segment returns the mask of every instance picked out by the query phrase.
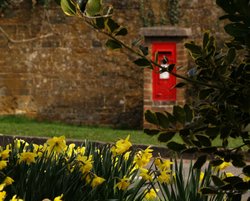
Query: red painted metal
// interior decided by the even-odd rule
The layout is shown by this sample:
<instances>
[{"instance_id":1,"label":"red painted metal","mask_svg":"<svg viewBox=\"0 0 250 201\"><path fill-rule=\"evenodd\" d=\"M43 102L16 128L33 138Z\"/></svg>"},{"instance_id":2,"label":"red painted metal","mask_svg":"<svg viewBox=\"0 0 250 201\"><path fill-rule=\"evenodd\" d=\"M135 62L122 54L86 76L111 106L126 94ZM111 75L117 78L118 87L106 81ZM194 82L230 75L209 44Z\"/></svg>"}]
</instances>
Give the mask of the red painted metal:
<instances>
[{"instance_id":1,"label":"red painted metal","mask_svg":"<svg viewBox=\"0 0 250 201\"><path fill-rule=\"evenodd\" d=\"M176 85L176 77L167 73L160 74L159 72L159 68L156 67L152 74L153 78L153 100L174 101L176 100L176 88L173 87ZM168 60L168 64L176 64L176 43L174 42L153 42L152 45L152 58L155 62L155 56L158 52L158 63L164 66L162 62L165 56ZM173 72L176 72L176 69L174 68Z\"/></svg>"}]
</instances>

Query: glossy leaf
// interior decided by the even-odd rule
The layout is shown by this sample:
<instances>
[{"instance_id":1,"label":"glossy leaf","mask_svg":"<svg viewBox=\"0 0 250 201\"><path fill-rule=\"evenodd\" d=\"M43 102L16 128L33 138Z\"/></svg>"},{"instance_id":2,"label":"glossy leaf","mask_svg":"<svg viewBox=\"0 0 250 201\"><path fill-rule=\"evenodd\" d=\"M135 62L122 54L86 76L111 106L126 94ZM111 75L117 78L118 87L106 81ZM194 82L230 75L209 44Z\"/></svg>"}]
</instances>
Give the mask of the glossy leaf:
<instances>
[{"instance_id":1,"label":"glossy leaf","mask_svg":"<svg viewBox=\"0 0 250 201\"><path fill-rule=\"evenodd\" d=\"M150 136L157 135L159 132L159 130L155 129L144 129L144 133L148 134L146 135L152 135Z\"/></svg>"},{"instance_id":2,"label":"glossy leaf","mask_svg":"<svg viewBox=\"0 0 250 201\"><path fill-rule=\"evenodd\" d=\"M111 49L114 50L114 49L118 49L122 48L122 45L118 42L114 40L110 39L106 42L106 46Z\"/></svg>"},{"instance_id":3,"label":"glossy leaf","mask_svg":"<svg viewBox=\"0 0 250 201\"><path fill-rule=\"evenodd\" d=\"M200 190L202 194L217 194L218 192L218 190L210 187L204 187L206 188L201 188Z\"/></svg>"},{"instance_id":4,"label":"glossy leaf","mask_svg":"<svg viewBox=\"0 0 250 201\"><path fill-rule=\"evenodd\" d=\"M202 145L207 147L211 146L211 140L207 137L203 135L195 135L195 136L199 141Z\"/></svg>"},{"instance_id":5,"label":"glossy leaf","mask_svg":"<svg viewBox=\"0 0 250 201\"><path fill-rule=\"evenodd\" d=\"M135 59L134 63L139 66L142 67L147 67L151 66L151 63L145 58L140 58L136 60Z\"/></svg>"},{"instance_id":6,"label":"glossy leaf","mask_svg":"<svg viewBox=\"0 0 250 201\"><path fill-rule=\"evenodd\" d=\"M161 142L167 142L171 140L175 135L175 132L161 132L159 136L158 135L158 140Z\"/></svg>"},{"instance_id":7,"label":"glossy leaf","mask_svg":"<svg viewBox=\"0 0 250 201\"><path fill-rule=\"evenodd\" d=\"M186 115L184 109L179 106L177 106L175 105L173 109L173 114L178 122L183 123L185 123Z\"/></svg>"},{"instance_id":8,"label":"glossy leaf","mask_svg":"<svg viewBox=\"0 0 250 201\"><path fill-rule=\"evenodd\" d=\"M215 185L219 187L224 185L225 183L218 177L214 175L212 175L212 180Z\"/></svg>"},{"instance_id":9,"label":"glossy leaf","mask_svg":"<svg viewBox=\"0 0 250 201\"><path fill-rule=\"evenodd\" d=\"M201 167L205 164L207 159L207 155L202 155L199 157L198 158L193 167L195 169L201 169Z\"/></svg>"},{"instance_id":10,"label":"glossy leaf","mask_svg":"<svg viewBox=\"0 0 250 201\"><path fill-rule=\"evenodd\" d=\"M175 67L175 64L170 64L167 69L169 69L166 71L171 72L174 70Z\"/></svg>"},{"instance_id":11,"label":"glossy leaf","mask_svg":"<svg viewBox=\"0 0 250 201\"><path fill-rule=\"evenodd\" d=\"M76 7L75 3L72 2L72 0L61 0L61 7L64 13L69 16L75 16L76 14Z\"/></svg>"},{"instance_id":12,"label":"glossy leaf","mask_svg":"<svg viewBox=\"0 0 250 201\"><path fill-rule=\"evenodd\" d=\"M246 176L250 177L250 165L248 165L243 168L243 172Z\"/></svg>"},{"instance_id":13,"label":"glossy leaf","mask_svg":"<svg viewBox=\"0 0 250 201\"><path fill-rule=\"evenodd\" d=\"M139 44L139 48L145 57L146 56L148 55L148 47L140 45Z\"/></svg>"},{"instance_id":14,"label":"glossy leaf","mask_svg":"<svg viewBox=\"0 0 250 201\"><path fill-rule=\"evenodd\" d=\"M234 37L244 37L246 36L248 32L248 28L246 27L247 26L241 23L230 23L232 24L227 24L224 28L227 33Z\"/></svg>"},{"instance_id":15,"label":"glossy leaf","mask_svg":"<svg viewBox=\"0 0 250 201\"><path fill-rule=\"evenodd\" d=\"M186 149L186 146L184 144L180 144L175 142L169 142L167 145L168 148L174 151L179 152L180 152Z\"/></svg>"},{"instance_id":16,"label":"glossy leaf","mask_svg":"<svg viewBox=\"0 0 250 201\"><path fill-rule=\"evenodd\" d=\"M180 82L176 84L173 88L181 88L185 86L187 84L183 82Z\"/></svg>"},{"instance_id":17,"label":"glossy leaf","mask_svg":"<svg viewBox=\"0 0 250 201\"><path fill-rule=\"evenodd\" d=\"M105 22L104 18L97 18L96 21L96 25L98 29L104 29L105 27Z\"/></svg>"},{"instance_id":18,"label":"glossy leaf","mask_svg":"<svg viewBox=\"0 0 250 201\"><path fill-rule=\"evenodd\" d=\"M155 113L158 120L159 127L160 126L163 128L169 128L169 121L168 116L161 112L157 112Z\"/></svg>"},{"instance_id":19,"label":"glossy leaf","mask_svg":"<svg viewBox=\"0 0 250 201\"><path fill-rule=\"evenodd\" d=\"M222 180L224 181L231 184L232 186L238 183L243 182L242 178L241 178L237 176L233 176L231 177L227 177L224 179Z\"/></svg>"},{"instance_id":20,"label":"glossy leaf","mask_svg":"<svg viewBox=\"0 0 250 201\"><path fill-rule=\"evenodd\" d=\"M150 110L146 110L145 114L145 118L147 122L158 125L158 122L156 114Z\"/></svg>"},{"instance_id":21,"label":"glossy leaf","mask_svg":"<svg viewBox=\"0 0 250 201\"><path fill-rule=\"evenodd\" d=\"M124 36L128 34L128 33L127 29L123 27L124 28L122 28L114 35L119 36Z\"/></svg>"},{"instance_id":22,"label":"glossy leaf","mask_svg":"<svg viewBox=\"0 0 250 201\"><path fill-rule=\"evenodd\" d=\"M119 27L120 29L120 25L113 20L114 19L109 18L106 23L106 25L110 33L112 33L118 29Z\"/></svg>"}]
</instances>

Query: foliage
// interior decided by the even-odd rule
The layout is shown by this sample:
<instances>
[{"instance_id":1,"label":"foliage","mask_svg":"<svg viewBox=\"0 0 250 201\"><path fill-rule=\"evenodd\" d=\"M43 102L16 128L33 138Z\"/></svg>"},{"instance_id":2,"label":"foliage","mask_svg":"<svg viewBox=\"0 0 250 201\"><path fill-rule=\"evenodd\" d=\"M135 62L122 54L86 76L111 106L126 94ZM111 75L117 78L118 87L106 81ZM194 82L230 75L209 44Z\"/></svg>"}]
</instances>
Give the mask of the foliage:
<instances>
[{"instance_id":1,"label":"foliage","mask_svg":"<svg viewBox=\"0 0 250 201\"><path fill-rule=\"evenodd\" d=\"M54 137L48 140L44 145L30 144L22 140L15 140L13 143L1 148L0 172L1 192L6 194L6 200L11 199L14 195L25 200L25 201L42 200L46 198L52 200L56 197L62 195L62 200L81 201L88 200L125 200L129 201L143 200L151 188L146 179L138 179L138 175L142 172L141 168L149 174L152 169L145 169L152 156L152 150L148 148L140 151L130 150L131 144L128 137L117 141L115 145L105 145L101 147L97 147L86 141L85 146L77 147L73 144L67 145L64 136L59 137Z\"/></svg>"},{"instance_id":2,"label":"foliage","mask_svg":"<svg viewBox=\"0 0 250 201\"><path fill-rule=\"evenodd\" d=\"M183 79L183 83L178 83L175 87L182 87L190 83L197 88L198 96L192 103L184 106L174 106L172 113L166 112L161 113L159 112L146 111L145 116L146 120L154 125L155 129L148 129L144 131L151 135L158 135L159 140L167 143L168 148L180 153L190 153L199 152L203 155L197 159L197 163L200 167L206 162L208 154L212 159L211 164L216 165L221 165L224 161L231 162L235 166L243 168L243 174L250 175L249 168L245 162L244 156L241 152L241 148L250 146L249 134L250 116L250 104L249 100L250 94L250 52L249 33L250 35L249 16L249 0L217 0L216 3L227 13L220 19L228 19L229 23L225 27L226 32L233 37L232 41L226 44L227 46L223 49L217 49L215 39L208 31L204 35L202 45L197 44L193 41L189 43L185 44L195 62L196 66L189 71L189 76L185 77L172 71L174 66L172 64L167 70L169 73L179 78ZM157 67L161 68L157 61L152 61L148 56L148 49L141 44L140 39L129 45L123 42L119 37L127 34L127 31L123 31L121 36L121 30L127 30L112 19L111 13L104 12L89 16L86 9L79 9L78 3L71 0L61 0L61 5L64 12L68 15L82 17L86 23L109 37L109 39L106 44L109 49L119 49L124 48L139 57L133 62L140 67L154 69ZM235 179L230 179L229 184L217 185L217 191L208 191L211 193L227 190L232 199L236 200L240 200L241 196L249 186L249 182L244 181L238 177L233 178ZM228 139L231 138L242 138L243 144L232 149L228 149ZM178 143L171 141L173 136L178 134L183 139L183 143ZM212 141L219 137L223 141L219 147L212 146ZM103 11L107 11L104 6Z\"/></svg>"}]
</instances>

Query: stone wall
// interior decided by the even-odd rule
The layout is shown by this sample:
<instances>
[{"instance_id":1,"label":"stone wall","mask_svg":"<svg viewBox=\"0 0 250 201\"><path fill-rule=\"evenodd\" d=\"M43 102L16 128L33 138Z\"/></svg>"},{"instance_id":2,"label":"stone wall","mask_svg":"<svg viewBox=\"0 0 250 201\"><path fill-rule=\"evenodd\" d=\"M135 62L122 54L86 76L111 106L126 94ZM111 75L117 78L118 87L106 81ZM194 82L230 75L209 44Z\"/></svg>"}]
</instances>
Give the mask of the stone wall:
<instances>
[{"instance_id":1,"label":"stone wall","mask_svg":"<svg viewBox=\"0 0 250 201\"><path fill-rule=\"evenodd\" d=\"M131 64L134 58L127 56L118 51L111 52L104 47L105 37L94 31L83 23L81 19L66 17L57 6L53 5L47 10L40 6L32 7L32 0L26 0L21 4L20 8L10 11L0 18L0 25L13 41L8 41L4 35L0 33L0 114L26 114L42 119L57 120L75 124L100 125L111 125L115 127L134 128L141 128L143 119L143 70ZM217 15L220 11L215 8L214 1L208 0L181 0L181 14L180 26L192 28L193 35L191 39L201 38L201 32L207 29L212 29L219 37L223 30L217 23ZM114 5L118 21L128 27L130 35L125 39L127 43L131 43L133 39L139 37L139 30L142 25L140 14L140 1L136 0L119 1L110 0L105 1ZM151 6L156 6L160 1L153 1ZM27 39L33 39L30 41L21 41Z\"/></svg>"}]
</instances>

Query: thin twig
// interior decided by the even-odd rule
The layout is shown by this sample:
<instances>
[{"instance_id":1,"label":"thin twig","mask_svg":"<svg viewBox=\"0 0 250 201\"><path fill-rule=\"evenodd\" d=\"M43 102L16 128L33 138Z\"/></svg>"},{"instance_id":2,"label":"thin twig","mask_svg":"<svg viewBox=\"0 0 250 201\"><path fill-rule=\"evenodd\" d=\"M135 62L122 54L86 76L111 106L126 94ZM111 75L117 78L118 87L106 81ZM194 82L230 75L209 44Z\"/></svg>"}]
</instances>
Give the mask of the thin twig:
<instances>
[{"instance_id":1,"label":"thin twig","mask_svg":"<svg viewBox=\"0 0 250 201\"><path fill-rule=\"evenodd\" d=\"M43 35L42 35L35 37L25 39L17 40L10 37L8 33L6 33L6 32L0 25L0 32L2 32L2 33L9 42L14 43L20 43L31 42L37 40L44 39L42 38L47 38L54 35L54 33L50 33Z\"/></svg>"}]
</instances>

